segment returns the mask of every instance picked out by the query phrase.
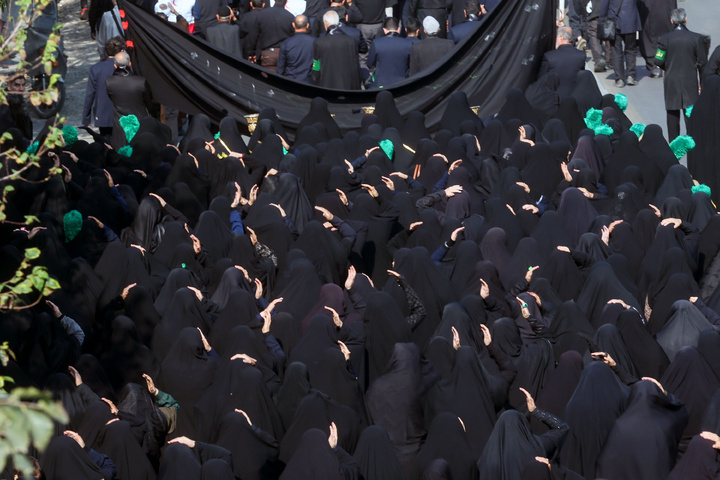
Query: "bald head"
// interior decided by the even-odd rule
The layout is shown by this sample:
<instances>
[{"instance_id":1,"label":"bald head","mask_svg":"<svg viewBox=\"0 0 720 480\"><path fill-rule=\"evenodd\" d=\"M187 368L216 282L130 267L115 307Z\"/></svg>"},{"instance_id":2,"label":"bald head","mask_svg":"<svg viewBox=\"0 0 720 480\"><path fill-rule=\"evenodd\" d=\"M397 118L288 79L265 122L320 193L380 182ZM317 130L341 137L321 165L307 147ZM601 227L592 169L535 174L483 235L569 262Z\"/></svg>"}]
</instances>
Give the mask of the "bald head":
<instances>
[{"instance_id":1,"label":"bald head","mask_svg":"<svg viewBox=\"0 0 720 480\"><path fill-rule=\"evenodd\" d=\"M299 15L295 17L293 24L294 28L296 32L303 32L307 31L309 23L309 22L308 18L304 15Z\"/></svg>"},{"instance_id":2,"label":"bald head","mask_svg":"<svg viewBox=\"0 0 720 480\"><path fill-rule=\"evenodd\" d=\"M130 58L128 54L123 51L118 53L114 56L114 63L116 68L125 68L129 67L130 63Z\"/></svg>"}]
</instances>

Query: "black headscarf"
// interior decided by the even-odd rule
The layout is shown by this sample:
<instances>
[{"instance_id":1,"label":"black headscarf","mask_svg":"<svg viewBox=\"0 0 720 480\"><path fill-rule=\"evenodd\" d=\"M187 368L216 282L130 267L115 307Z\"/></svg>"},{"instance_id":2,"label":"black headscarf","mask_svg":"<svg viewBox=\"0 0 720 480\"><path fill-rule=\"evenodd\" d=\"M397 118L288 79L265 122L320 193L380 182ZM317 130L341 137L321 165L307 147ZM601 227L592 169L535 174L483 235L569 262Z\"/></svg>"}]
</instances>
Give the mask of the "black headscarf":
<instances>
[{"instance_id":1,"label":"black headscarf","mask_svg":"<svg viewBox=\"0 0 720 480\"><path fill-rule=\"evenodd\" d=\"M688 418L687 412L682 403L672 395L666 395L650 380L642 380L632 386L627 408L623 414L616 420L608 436L597 462L597 475L607 478L624 478L628 475L639 480L667 478L675 462L677 446Z\"/></svg>"},{"instance_id":2,"label":"black headscarf","mask_svg":"<svg viewBox=\"0 0 720 480\"><path fill-rule=\"evenodd\" d=\"M473 480L477 478L477 468L474 457L466 438L466 434L460 421L456 415L448 412L443 412L435 417L430 425L426 441L415 460L412 472L409 478L413 480L420 480L426 469L433 460L441 458L448 462L454 480Z\"/></svg>"},{"instance_id":3,"label":"black headscarf","mask_svg":"<svg viewBox=\"0 0 720 480\"><path fill-rule=\"evenodd\" d=\"M591 362L584 368L578 385L568 403L563 418L568 424L570 428L567 439L561 451L561 461L565 466L587 478L595 478L596 462L614 422L624 411L629 393L629 388L622 384L610 368L602 362Z\"/></svg>"}]
</instances>

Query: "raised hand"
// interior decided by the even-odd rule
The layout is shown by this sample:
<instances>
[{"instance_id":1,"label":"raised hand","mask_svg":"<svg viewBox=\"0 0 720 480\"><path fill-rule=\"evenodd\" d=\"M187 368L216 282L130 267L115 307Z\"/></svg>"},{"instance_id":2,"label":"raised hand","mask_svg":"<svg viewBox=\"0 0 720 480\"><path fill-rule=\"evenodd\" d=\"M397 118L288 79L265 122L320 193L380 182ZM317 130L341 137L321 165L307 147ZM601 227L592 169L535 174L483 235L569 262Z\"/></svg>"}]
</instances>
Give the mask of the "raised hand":
<instances>
[{"instance_id":1,"label":"raised hand","mask_svg":"<svg viewBox=\"0 0 720 480\"><path fill-rule=\"evenodd\" d=\"M208 352L212 350L212 347L211 347L202 331L199 327L196 327L201 336L201 338L203 345L204 349Z\"/></svg>"},{"instance_id":2,"label":"raised hand","mask_svg":"<svg viewBox=\"0 0 720 480\"><path fill-rule=\"evenodd\" d=\"M361 184L361 187L369 193L373 198L377 198L378 197L378 193L374 186L373 186L369 184Z\"/></svg>"},{"instance_id":3,"label":"raised hand","mask_svg":"<svg viewBox=\"0 0 720 480\"><path fill-rule=\"evenodd\" d=\"M525 276L525 279L529 284L531 280L534 273L539 267L540 266L532 266L528 268L528 269Z\"/></svg>"},{"instance_id":4,"label":"raised hand","mask_svg":"<svg viewBox=\"0 0 720 480\"><path fill-rule=\"evenodd\" d=\"M70 366L68 366L68 370L70 374L70 375L73 379L76 387L82 384L83 382L82 378L80 374L74 367Z\"/></svg>"},{"instance_id":5,"label":"raised hand","mask_svg":"<svg viewBox=\"0 0 720 480\"><path fill-rule=\"evenodd\" d=\"M457 194L461 193L463 191L463 187L459 185L453 185L451 186L446 188L444 191L447 198L450 198Z\"/></svg>"},{"instance_id":6,"label":"raised hand","mask_svg":"<svg viewBox=\"0 0 720 480\"><path fill-rule=\"evenodd\" d=\"M453 338L452 342L453 346L454 349L457 350L461 347L460 342L459 334L455 327L453 326L452 325L451 330Z\"/></svg>"},{"instance_id":7,"label":"raised hand","mask_svg":"<svg viewBox=\"0 0 720 480\"><path fill-rule=\"evenodd\" d=\"M280 213L282 217L286 217L286 213L282 207L281 205L273 203L269 204L269 205L274 207L277 208ZM316 208L318 208L317 206Z\"/></svg>"},{"instance_id":8,"label":"raised hand","mask_svg":"<svg viewBox=\"0 0 720 480\"><path fill-rule=\"evenodd\" d=\"M262 329L262 333L266 334L270 332L271 323L272 319L272 312L278 304L282 302L284 298L280 297L272 301L268 305L260 314L264 321Z\"/></svg>"},{"instance_id":9,"label":"raised hand","mask_svg":"<svg viewBox=\"0 0 720 480\"><path fill-rule=\"evenodd\" d=\"M241 354L236 354L231 357L231 360L241 359L244 363L252 365L256 365L257 361L257 360L243 353L239 353Z\"/></svg>"},{"instance_id":10,"label":"raised hand","mask_svg":"<svg viewBox=\"0 0 720 480\"><path fill-rule=\"evenodd\" d=\"M342 190L338 189L336 189L336 193L337 192L342 203L346 206L350 205L346 195Z\"/></svg>"},{"instance_id":11,"label":"raised hand","mask_svg":"<svg viewBox=\"0 0 720 480\"><path fill-rule=\"evenodd\" d=\"M338 343L342 352L344 356L346 361L348 361L350 358L350 352L348 348L342 341L338 340Z\"/></svg>"},{"instance_id":12,"label":"raised hand","mask_svg":"<svg viewBox=\"0 0 720 480\"><path fill-rule=\"evenodd\" d=\"M481 284L480 295L483 299L487 299L489 297L490 293L489 287L487 283L481 278L480 281Z\"/></svg>"},{"instance_id":13,"label":"raised hand","mask_svg":"<svg viewBox=\"0 0 720 480\"><path fill-rule=\"evenodd\" d=\"M338 433L336 423L332 422L329 428L330 433L329 434L328 442L331 448L334 449L337 447L338 439Z\"/></svg>"},{"instance_id":14,"label":"raised hand","mask_svg":"<svg viewBox=\"0 0 720 480\"><path fill-rule=\"evenodd\" d=\"M253 246L257 245L258 241L257 236L253 230L249 227L245 227L245 229L248 233L252 244Z\"/></svg>"},{"instance_id":15,"label":"raised hand","mask_svg":"<svg viewBox=\"0 0 720 480\"><path fill-rule=\"evenodd\" d=\"M330 211L323 207L317 206L313 208L322 214L324 219L328 221L332 221L334 217L333 215Z\"/></svg>"},{"instance_id":16,"label":"raised hand","mask_svg":"<svg viewBox=\"0 0 720 480\"><path fill-rule=\"evenodd\" d=\"M244 411L240 409L235 409L235 412L242 414L245 418L250 426L252 426L252 423L248 414Z\"/></svg>"},{"instance_id":17,"label":"raised hand","mask_svg":"<svg viewBox=\"0 0 720 480\"><path fill-rule=\"evenodd\" d=\"M330 307L326 306L325 309L331 312L334 324L336 325L336 327L340 328L344 325L337 311Z\"/></svg>"},{"instance_id":18,"label":"raised hand","mask_svg":"<svg viewBox=\"0 0 720 480\"><path fill-rule=\"evenodd\" d=\"M158 195L154 193L150 193L149 196L150 196L158 200L158 201L163 208L165 207L167 202L161 197Z\"/></svg>"},{"instance_id":19,"label":"raised hand","mask_svg":"<svg viewBox=\"0 0 720 480\"><path fill-rule=\"evenodd\" d=\"M352 265L351 265L348 270L348 274L344 285L346 290L350 290L354 284L355 279L357 274L356 268Z\"/></svg>"},{"instance_id":20,"label":"raised hand","mask_svg":"<svg viewBox=\"0 0 720 480\"><path fill-rule=\"evenodd\" d=\"M612 367L616 366L616 363L614 359L608 353L604 352L593 352L592 351L591 356L594 360L598 360L602 361L609 366Z\"/></svg>"},{"instance_id":21,"label":"raised hand","mask_svg":"<svg viewBox=\"0 0 720 480\"><path fill-rule=\"evenodd\" d=\"M168 444L177 443L182 444L189 447L191 449L195 447L196 442L193 440L185 436L181 436L168 441Z\"/></svg>"},{"instance_id":22,"label":"raised hand","mask_svg":"<svg viewBox=\"0 0 720 480\"><path fill-rule=\"evenodd\" d=\"M457 241L458 235L465 230L465 227L464 226L456 229L451 233L451 237L450 237L453 242Z\"/></svg>"},{"instance_id":23,"label":"raised hand","mask_svg":"<svg viewBox=\"0 0 720 480\"><path fill-rule=\"evenodd\" d=\"M483 338L484 344L485 346L489 346L492 342L492 338L491 333L488 327L484 324L480 324L481 329L483 333Z\"/></svg>"},{"instance_id":24,"label":"raised hand","mask_svg":"<svg viewBox=\"0 0 720 480\"><path fill-rule=\"evenodd\" d=\"M159 391L155 385L153 379L147 374L142 374L142 377L145 379L149 393L154 396L156 396L159 392Z\"/></svg>"},{"instance_id":25,"label":"raised hand","mask_svg":"<svg viewBox=\"0 0 720 480\"><path fill-rule=\"evenodd\" d=\"M536 405L534 400L530 393L525 389L523 388L519 388L520 391L525 395L528 411L532 413L536 408Z\"/></svg>"},{"instance_id":26,"label":"raised hand","mask_svg":"<svg viewBox=\"0 0 720 480\"><path fill-rule=\"evenodd\" d=\"M131 289L135 287L138 284L135 282L124 287L121 293L121 297L124 301L126 299Z\"/></svg>"},{"instance_id":27,"label":"raised hand","mask_svg":"<svg viewBox=\"0 0 720 480\"><path fill-rule=\"evenodd\" d=\"M117 415L118 413L118 409L112 401L104 397L102 397L101 400L106 403L110 408L112 416L113 415Z\"/></svg>"},{"instance_id":28,"label":"raised hand","mask_svg":"<svg viewBox=\"0 0 720 480\"><path fill-rule=\"evenodd\" d=\"M62 317L62 313L58 306L49 300L44 301L48 307L52 310L53 314L56 318L60 318Z\"/></svg>"}]
</instances>

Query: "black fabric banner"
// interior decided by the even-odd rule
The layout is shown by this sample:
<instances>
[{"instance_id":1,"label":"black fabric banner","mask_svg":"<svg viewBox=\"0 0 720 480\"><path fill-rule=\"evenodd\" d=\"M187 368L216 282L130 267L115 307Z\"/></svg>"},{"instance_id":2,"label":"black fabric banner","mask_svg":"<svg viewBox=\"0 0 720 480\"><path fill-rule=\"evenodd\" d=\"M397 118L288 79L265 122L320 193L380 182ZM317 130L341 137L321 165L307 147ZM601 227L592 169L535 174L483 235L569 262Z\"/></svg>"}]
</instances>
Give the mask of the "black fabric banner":
<instances>
[{"instance_id":1,"label":"black fabric banner","mask_svg":"<svg viewBox=\"0 0 720 480\"><path fill-rule=\"evenodd\" d=\"M125 0L118 0L119 7L125 11L130 38L134 42L133 67L140 74L146 77L155 99L160 103L191 114L204 113L216 122L228 114L238 117L259 112L264 107L273 107L288 133L294 133L298 124L308 111L311 100L318 96L328 99L330 111L343 131L359 128L363 113L361 107L374 105L378 90L346 91L322 88L290 80L243 60L233 57ZM504 103L506 91L515 87L523 89L534 81L544 52L554 47L554 0L502 0L482 21L475 33L461 41L454 50L432 68L389 88L402 115L418 110L426 114L426 125L432 130L437 129L448 97L459 89L465 92L471 105L480 105L478 114L482 119L494 115Z\"/></svg>"}]
</instances>

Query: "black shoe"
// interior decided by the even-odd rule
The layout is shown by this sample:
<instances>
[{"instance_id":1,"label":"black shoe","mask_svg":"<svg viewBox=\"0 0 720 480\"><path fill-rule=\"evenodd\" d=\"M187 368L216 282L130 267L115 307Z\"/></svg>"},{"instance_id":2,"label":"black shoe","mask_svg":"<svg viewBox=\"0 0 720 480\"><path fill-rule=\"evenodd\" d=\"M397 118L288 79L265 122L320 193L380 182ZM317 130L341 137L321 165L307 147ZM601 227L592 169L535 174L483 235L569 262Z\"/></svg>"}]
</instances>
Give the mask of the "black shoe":
<instances>
[{"instance_id":1,"label":"black shoe","mask_svg":"<svg viewBox=\"0 0 720 480\"><path fill-rule=\"evenodd\" d=\"M606 65L607 65L604 59L599 59L595 64L594 70L597 74L598 73L606 71Z\"/></svg>"},{"instance_id":2,"label":"black shoe","mask_svg":"<svg viewBox=\"0 0 720 480\"><path fill-rule=\"evenodd\" d=\"M624 83L626 82L621 79L617 79L615 82L615 86L618 88L624 88L626 84Z\"/></svg>"},{"instance_id":3,"label":"black shoe","mask_svg":"<svg viewBox=\"0 0 720 480\"><path fill-rule=\"evenodd\" d=\"M656 66L651 69L651 74L649 75L653 78L657 78L661 77L662 73L660 68L657 66Z\"/></svg>"},{"instance_id":4,"label":"black shoe","mask_svg":"<svg viewBox=\"0 0 720 480\"><path fill-rule=\"evenodd\" d=\"M637 85L638 82L636 81L635 77L631 76L629 76L627 80L627 85L629 86L633 86Z\"/></svg>"}]
</instances>

